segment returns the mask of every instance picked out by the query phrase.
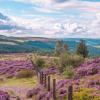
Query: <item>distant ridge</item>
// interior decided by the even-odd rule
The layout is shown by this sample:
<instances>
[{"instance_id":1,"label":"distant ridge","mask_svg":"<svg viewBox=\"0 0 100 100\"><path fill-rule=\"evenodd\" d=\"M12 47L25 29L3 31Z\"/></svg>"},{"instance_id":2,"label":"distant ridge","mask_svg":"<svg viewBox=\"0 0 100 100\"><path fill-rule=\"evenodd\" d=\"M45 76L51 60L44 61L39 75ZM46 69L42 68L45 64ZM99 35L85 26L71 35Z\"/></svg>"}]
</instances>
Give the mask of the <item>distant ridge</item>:
<instances>
[{"instance_id":1,"label":"distant ridge","mask_svg":"<svg viewBox=\"0 0 100 100\"><path fill-rule=\"evenodd\" d=\"M34 52L40 52L45 54L45 53L49 52L49 53L54 51L56 42L56 41L60 39L58 39L54 38L56 39L41 37L11 37L0 35L0 53L19 53ZM100 56L100 39L86 39L84 38L88 47L88 49L90 53L89 55L94 56ZM81 38L62 38L63 42L67 44L68 44L69 48L71 52L75 52L77 44L79 43L80 39Z\"/></svg>"}]
</instances>

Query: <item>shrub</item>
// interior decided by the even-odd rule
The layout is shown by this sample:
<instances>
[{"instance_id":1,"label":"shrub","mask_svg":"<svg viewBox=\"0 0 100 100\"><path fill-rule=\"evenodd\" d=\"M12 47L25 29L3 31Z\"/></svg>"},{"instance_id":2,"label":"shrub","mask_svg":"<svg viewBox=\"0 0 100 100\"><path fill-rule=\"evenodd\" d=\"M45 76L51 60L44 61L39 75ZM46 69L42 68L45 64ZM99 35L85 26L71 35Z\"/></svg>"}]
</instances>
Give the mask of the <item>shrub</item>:
<instances>
[{"instance_id":1,"label":"shrub","mask_svg":"<svg viewBox=\"0 0 100 100\"><path fill-rule=\"evenodd\" d=\"M86 88L85 88L83 89L82 89L79 91L75 93L74 92L73 100L100 100L100 97L94 96L92 95L92 91L94 90Z\"/></svg>"},{"instance_id":2,"label":"shrub","mask_svg":"<svg viewBox=\"0 0 100 100\"><path fill-rule=\"evenodd\" d=\"M79 92L81 93L76 93L74 96L74 100L94 100L92 96L89 95L91 94L83 93Z\"/></svg>"},{"instance_id":3,"label":"shrub","mask_svg":"<svg viewBox=\"0 0 100 100\"><path fill-rule=\"evenodd\" d=\"M58 66L59 64L59 58L53 58L53 62L55 66Z\"/></svg>"},{"instance_id":4,"label":"shrub","mask_svg":"<svg viewBox=\"0 0 100 100\"><path fill-rule=\"evenodd\" d=\"M82 64L84 61L83 57L78 55L71 55L69 58L69 60L67 59L69 61L69 65L74 66L72 67L76 67Z\"/></svg>"},{"instance_id":5,"label":"shrub","mask_svg":"<svg viewBox=\"0 0 100 100\"><path fill-rule=\"evenodd\" d=\"M23 69L18 72L17 73L16 77L19 78L27 78L32 77L34 73L30 70L26 69Z\"/></svg>"},{"instance_id":6,"label":"shrub","mask_svg":"<svg viewBox=\"0 0 100 100\"><path fill-rule=\"evenodd\" d=\"M84 60L82 56L77 55L73 55L69 54L65 53L67 54L61 54L60 56L59 63L60 71L63 72L64 70L65 68L66 70L66 67L72 66L73 68L78 66L83 63Z\"/></svg>"},{"instance_id":7,"label":"shrub","mask_svg":"<svg viewBox=\"0 0 100 100\"><path fill-rule=\"evenodd\" d=\"M40 69L41 69L45 67L45 62L43 58L38 57L35 62L35 63L39 70Z\"/></svg>"},{"instance_id":8,"label":"shrub","mask_svg":"<svg viewBox=\"0 0 100 100\"><path fill-rule=\"evenodd\" d=\"M67 69L67 70L63 72L63 75L67 78L72 78L74 75L74 73L72 69Z\"/></svg>"}]
</instances>

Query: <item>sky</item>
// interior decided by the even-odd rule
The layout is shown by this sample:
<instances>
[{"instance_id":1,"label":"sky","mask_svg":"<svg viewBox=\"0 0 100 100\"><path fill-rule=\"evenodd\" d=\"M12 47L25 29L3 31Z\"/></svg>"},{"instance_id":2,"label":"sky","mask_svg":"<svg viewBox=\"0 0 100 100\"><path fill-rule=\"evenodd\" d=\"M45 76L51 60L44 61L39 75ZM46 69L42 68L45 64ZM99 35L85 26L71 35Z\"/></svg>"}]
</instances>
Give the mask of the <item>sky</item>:
<instances>
[{"instance_id":1,"label":"sky","mask_svg":"<svg viewBox=\"0 0 100 100\"><path fill-rule=\"evenodd\" d=\"M20 36L24 37L28 36L37 37L62 38L100 38L100 0L0 0L0 35L12 36L16 36L20 37Z\"/></svg>"}]
</instances>

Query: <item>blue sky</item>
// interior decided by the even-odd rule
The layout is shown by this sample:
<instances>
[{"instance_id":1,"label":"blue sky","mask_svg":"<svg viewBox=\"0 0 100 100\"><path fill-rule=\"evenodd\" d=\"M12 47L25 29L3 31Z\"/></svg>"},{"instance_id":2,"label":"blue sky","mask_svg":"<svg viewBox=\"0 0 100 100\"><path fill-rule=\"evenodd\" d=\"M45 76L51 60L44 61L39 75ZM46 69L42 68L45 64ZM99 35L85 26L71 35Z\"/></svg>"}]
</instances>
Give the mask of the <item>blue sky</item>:
<instances>
[{"instance_id":1,"label":"blue sky","mask_svg":"<svg viewBox=\"0 0 100 100\"><path fill-rule=\"evenodd\" d=\"M5 16L9 17L9 20L1 20L0 18L0 35L15 36L27 36L46 37L81 37L96 38L100 38L100 0L0 0L0 13ZM10 28L6 26L11 26L11 28Z\"/></svg>"}]
</instances>

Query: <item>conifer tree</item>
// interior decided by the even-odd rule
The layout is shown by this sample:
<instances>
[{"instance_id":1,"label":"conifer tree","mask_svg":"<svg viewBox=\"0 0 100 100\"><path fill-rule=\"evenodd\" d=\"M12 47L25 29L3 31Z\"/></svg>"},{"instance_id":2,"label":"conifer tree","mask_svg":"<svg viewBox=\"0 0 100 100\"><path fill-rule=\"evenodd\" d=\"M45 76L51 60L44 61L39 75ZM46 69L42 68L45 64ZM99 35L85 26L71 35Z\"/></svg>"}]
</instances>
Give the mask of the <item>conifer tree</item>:
<instances>
[{"instance_id":1,"label":"conifer tree","mask_svg":"<svg viewBox=\"0 0 100 100\"><path fill-rule=\"evenodd\" d=\"M84 40L80 40L80 42L77 46L77 48L76 53L83 56L84 58L88 56L88 52L87 47Z\"/></svg>"},{"instance_id":2,"label":"conifer tree","mask_svg":"<svg viewBox=\"0 0 100 100\"><path fill-rule=\"evenodd\" d=\"M55 50L55 54L58 55L60 55L63 49L63 41L60 40L56 42Z\"/></svg>"}]
</instances>

